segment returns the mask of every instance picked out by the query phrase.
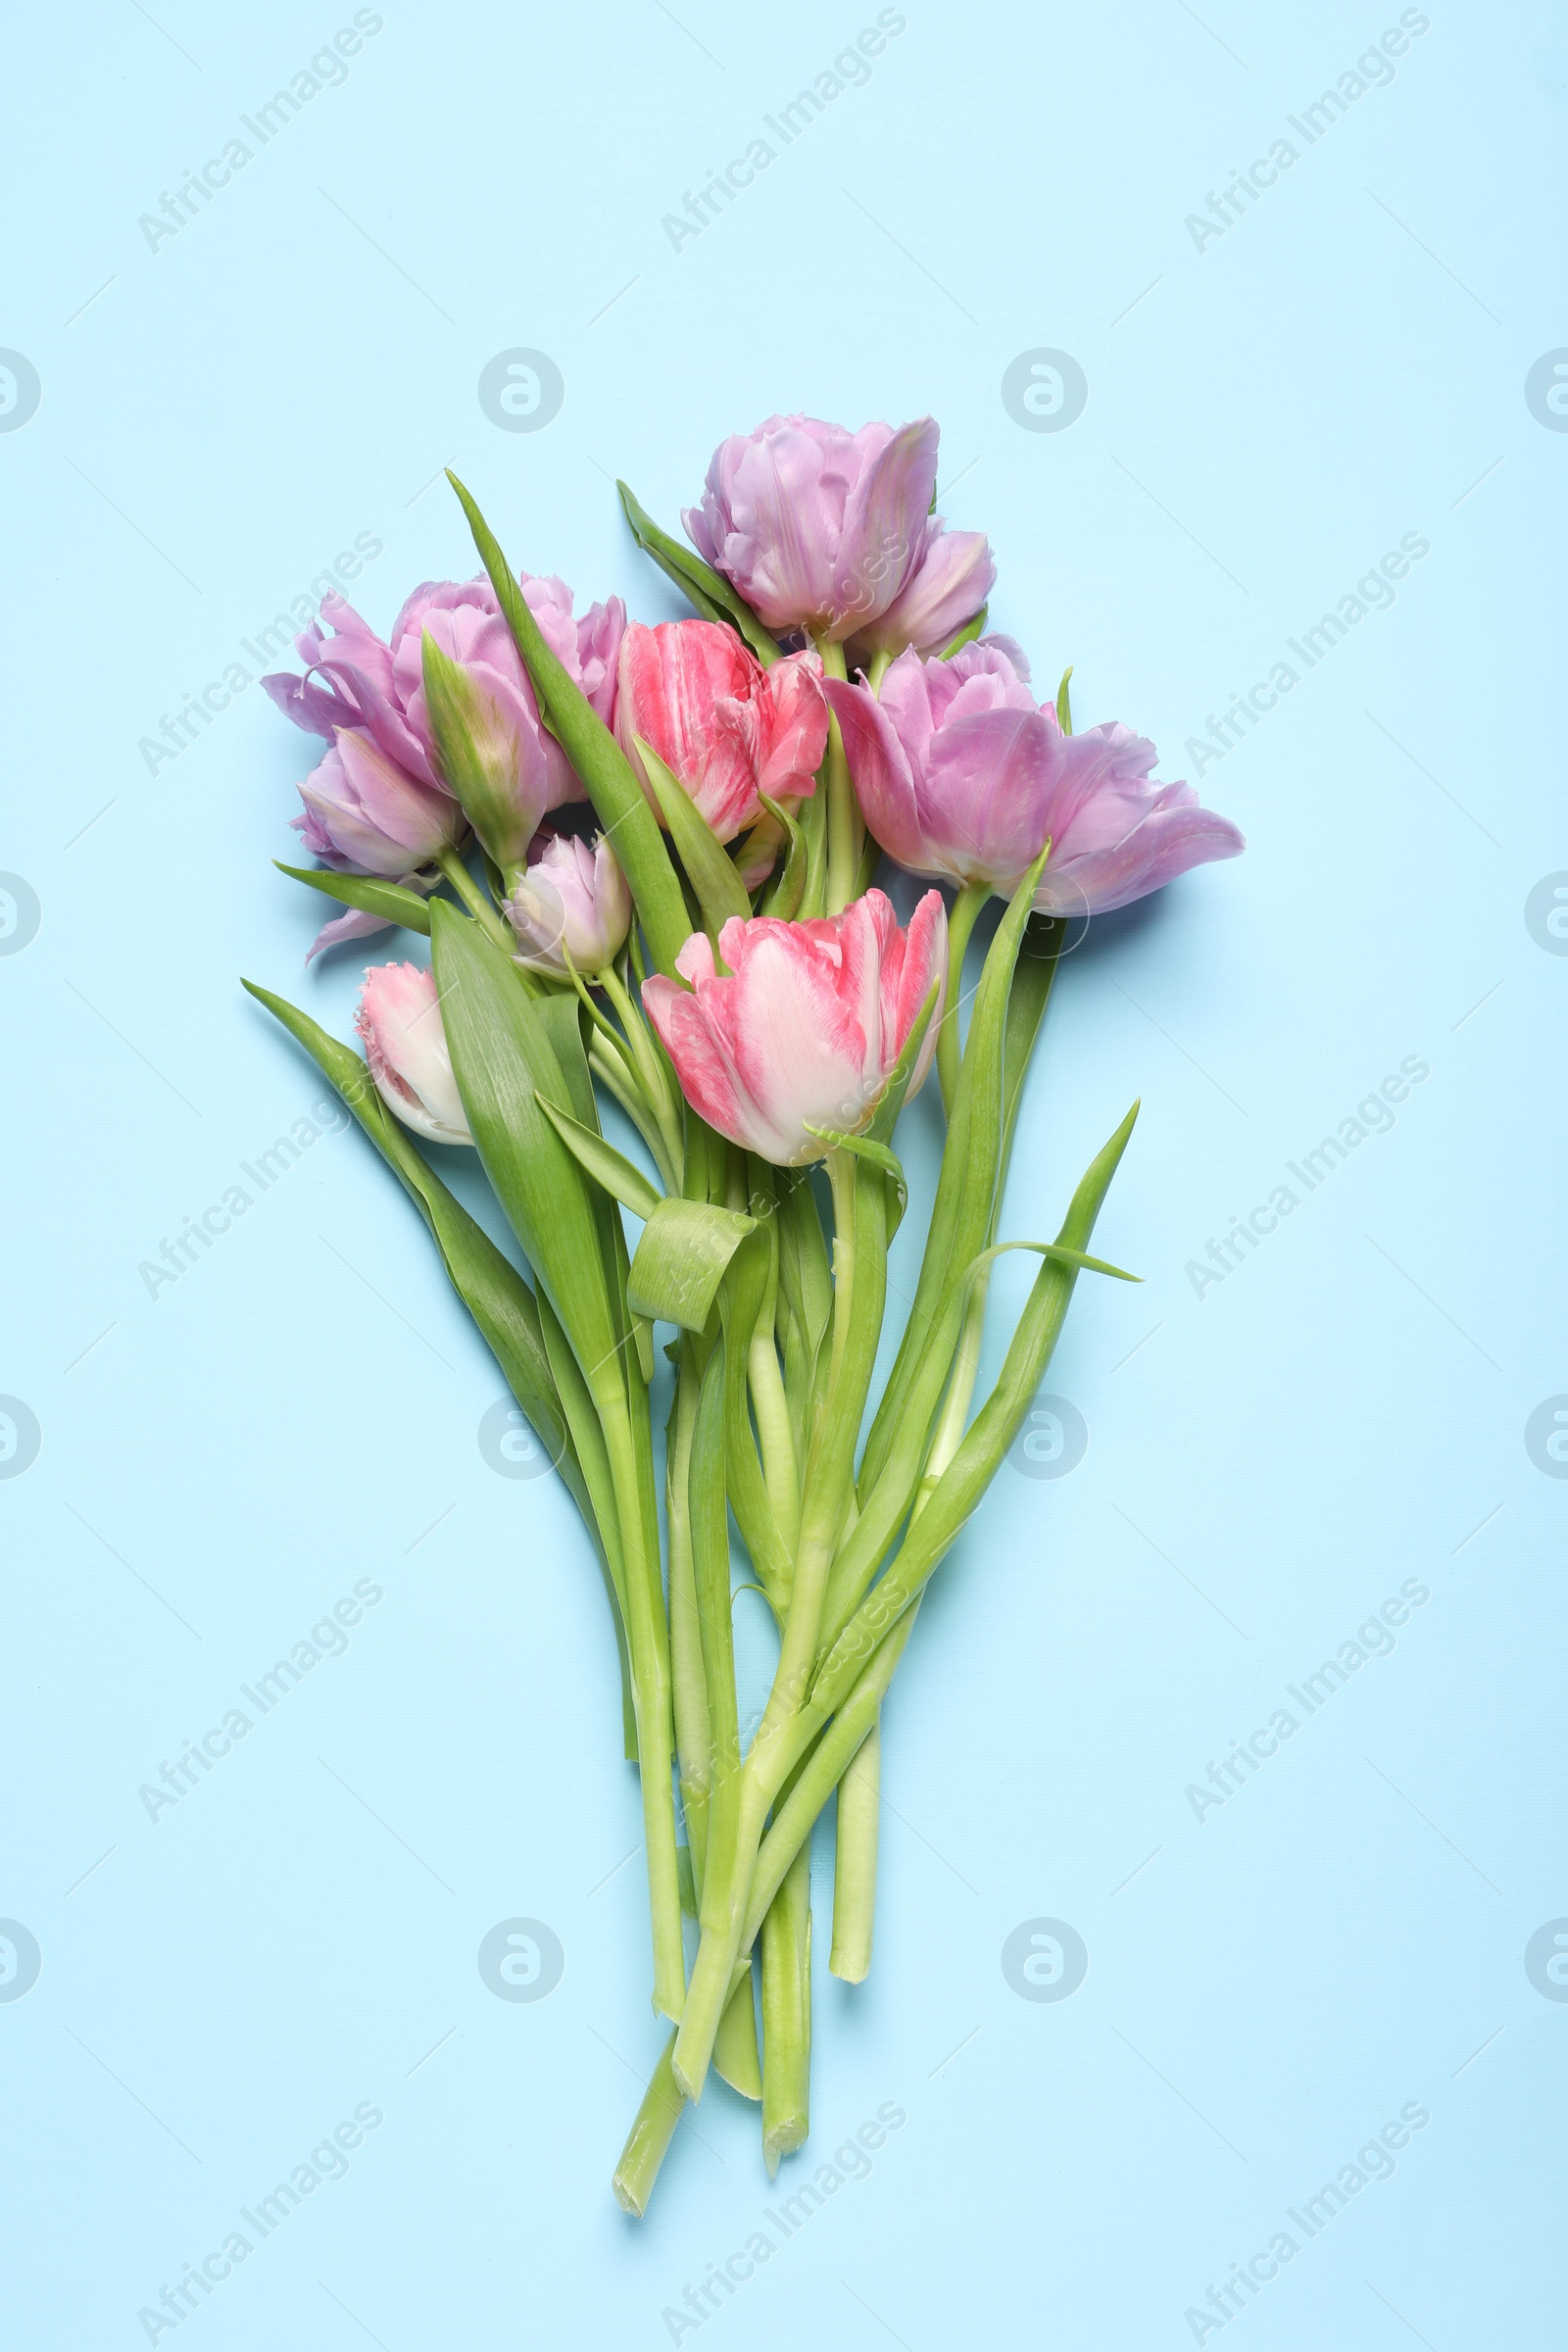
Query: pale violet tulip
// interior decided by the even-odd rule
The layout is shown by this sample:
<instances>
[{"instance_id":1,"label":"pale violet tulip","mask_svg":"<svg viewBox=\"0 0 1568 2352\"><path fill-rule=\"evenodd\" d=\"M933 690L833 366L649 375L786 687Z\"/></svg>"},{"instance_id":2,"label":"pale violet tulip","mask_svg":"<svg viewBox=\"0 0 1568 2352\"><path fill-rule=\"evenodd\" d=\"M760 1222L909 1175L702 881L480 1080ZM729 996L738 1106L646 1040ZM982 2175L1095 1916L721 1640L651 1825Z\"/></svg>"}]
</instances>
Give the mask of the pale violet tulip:
<instances>
[{"instance_id":1,"label":"pale violet tulip","mask_svg":"<svg viewBox=\"0 0 1568 2352\"><path fill-rule=\"evenodd\" d=\"M428 888L431 878L420 870L459 841L466 829L462 809L444 791L423 784L389 758L371 736L356 728L340 728L320 763L299 787L305 812L291 821L309 851L334 869ZM347 939L368 936L387 926L381 917L354 908L322 927L307 958Z\"/></svg>"},{"instance_id":2,"label":"pale violet tulip","mask_svg":"<svg viewBox=\"0 0 1568 2352\"><path fill-rule=\"evenodd\" d=\"M1191 785L1154 781L1155 747L1117 722L1067 735L1050 703L1040 707L1005 650L983 642L964 647L949 661L924 660L909 650L890 665L877 696L868 685L826 680L861 810L872 835L898 862L916 874L1009 893L1050 838L1051 856L1034 900L1038 910L1064 915L1095 913L1125 906L1198 864L1238 855L1246 844L1234 823L1200 807Z\"/></svg>"},{"instance_id":3,"label":"pale violet tulip","mask_svg":"<svg viewBox=\"0 0 1568 2352\"><path fill-rule=\"evenodd\" d=\"M529 970L565 977L569 966L590 977L611 966L625 941L632 918L632 899L623 873L608 842L601 837L593 848L575 836L558 835L533 845L527 865L515 871L511 895L502 905L522 949L514 960Z\"/></svg>"},{"instance_id":4,"label":"pale violet tulip","mask_svg":"<svg viewBox=\"0 0 1568 2352\"><path fill-rule=\"evenodd\" d=\"M749 434L730 436L712 455L702 504L684 514L688 535L706 560L724 574L770 630L784 635L801 630L819 640L864 642L878 650L947 642L983 605L995 571L982 534L944 535L944 525L930 514L936 479L938 428L929 416L896 429L882 421L857 431L804 416L774 416Z\"/></svg>"}]
</instances>

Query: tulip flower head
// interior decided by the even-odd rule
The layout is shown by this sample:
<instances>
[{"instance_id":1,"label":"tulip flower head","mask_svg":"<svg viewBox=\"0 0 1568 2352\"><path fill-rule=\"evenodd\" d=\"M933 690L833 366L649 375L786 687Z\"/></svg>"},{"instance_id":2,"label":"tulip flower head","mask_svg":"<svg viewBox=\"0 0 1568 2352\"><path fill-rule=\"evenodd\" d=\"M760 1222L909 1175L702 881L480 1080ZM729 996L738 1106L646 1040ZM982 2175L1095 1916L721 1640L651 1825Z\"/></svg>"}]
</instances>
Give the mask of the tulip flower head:
<instances>
[{"instance_id":1,"label":"tulip flower head","mask_svg":"<svg viewBox=\"0 0 1568 2352\"><path fill-rule=\"evenodd\" d=\"M1237 856L1246 844L1232 822L1200 807L1191 785L1153 781L1154 746L1117 722L1067 735L1050 703L1040 707L1005 650L983 642L964 647L949 661L920 659L911 649L889 666L878 698L866 685L828 680L824 686L840 723L856 792L872 834L896 860L915 873L1010 892L1050 837L1053 850L1034 902L1040 911L1067 915L1106 911L1146 895L1199 863Z\"/></svg>"},{"instance_id":2,"label":"tulip flower head","mask_svg":"<svg viewBox=\"0 0 1568 2352\"><path fill-rule=\"evenodd\" d=\"M274 673L262 681L280 709L303 729L328 736L345 725L363 730L407 773L429 786L446 786L424 690L422 647L427 630L443 654L464 667L498 716L527 738L528 790L543 769L546 809L583 796L560 743L543 728L530 681L486 576L466 582L425 583L412 591L383 642L345 600L333 594L323 599L319 617L295 640L308 674ZM557 578L521 575L522 594L548 642L607 725L612 716L617 647L625 624L624 605L615 597L575 618L572 591Z\"/></svg>"},{"instance_id":3,"label":"tulip flower head","mask_svg":"<svg viewBox=\"0 0 1568 2352\"><path fill-rule=\"evenodd\" d=\"M373 1082L385 1102L406 1126L428 1141L460 1145L472 1145L447 1048L434 974L409 963L368 967L356 1020Z\"/></svg>"},{"instance_id":4,"label":"tulip flower head","mask_svg":"<svg viewBox=\"0 0 1568 2352\"><path fill-rule=\"evenodd\" d=\"M518 870L504 907L523 951L515 959L526 968L564 977L569 965L587 976L597 974L612 963L626 938L632 917L632 901L625 877L608 842L601 837L592 849L578 837L559 834L532 846L526 867Z\"/></svg>"},{"instance_id":5,"label":"tulip flower head","mask_svg":"<svg viewBox=\"0 0 1568 2352\"><path fill-rule=\"evenodd\" d=\"M995 571L983 534L950 534L932 513L939 432L929 416L896 429L882 421L856 431L802 416L774 416L750 434L731 436L714 452L702 504L683 515L688 535L705 559L727 577L770 630L896 650L911 642L939 649L984 603Z\"/></svg>"},{"instance_id":6,"label":"tulip flower head","mask_svg":"<svg viewBox=\"0 0 1568 2352\"><path fill-rule=\"evenodd\" d=\"M791 809L813 792L815 772L824 756L829 725L818 655L806 650L765 669L740 636L727 625L693 619L648 627L633 623L620 640L615 732L656 811L660 810L636 744L640 736L681 782L719 842L729 842L762 815L760 793Z\"/></svg>"},{"instance_id":7,"label":"tulip flower head","mask_svg":"<svg viewBox=\"0 0 1568 2352\"><path fill-rule=\"evenodd\" d=\"M357 728L341 728L316 770L298 787L305 811L291 821L309 851L331 868L394 880L414 888L431 881L419 869L459 841L466 829L462 810L442 790L422 784L389 758L370 735ZM306 960L324 949L386 927L381 917L352 909L323 926Z\"/></svg>"},{"instance_id":8,"label":"tulip flower head","mask_svg":"<svg viewBox=\"0 0 1568 2352\"><path fill-rule=\"evenodd\" d=\"M707 934L692 935L676 962L688 989L662 975L651 976L643 988L643 1004L673 1063L686 1098L709 1123L732 1141L779 1166L800 1165L822 1156L828 1148L812 1128L854 1133L868 1124L934 981L946 984L947 927L941 896L933 889L921 901L905 930L886 897L874 889L835 918L789 922L763 917L727 920L719 935L720 974ZM916 1092L929 1067L942 1007L941 991L907 1091Z\"/></svg>"}]
</instances>

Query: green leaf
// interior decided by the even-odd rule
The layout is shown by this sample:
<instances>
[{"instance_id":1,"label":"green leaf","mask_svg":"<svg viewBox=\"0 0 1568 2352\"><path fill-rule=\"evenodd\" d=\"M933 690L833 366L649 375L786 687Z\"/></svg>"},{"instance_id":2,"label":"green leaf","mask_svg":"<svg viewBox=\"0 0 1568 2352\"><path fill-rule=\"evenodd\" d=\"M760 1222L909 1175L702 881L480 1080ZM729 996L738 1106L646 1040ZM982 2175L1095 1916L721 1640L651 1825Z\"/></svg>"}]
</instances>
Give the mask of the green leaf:
<instances>
[{"instance_id":1,"label":"green leaf","mask_svg":"<svg viewBox=\"0 0 1568 2352\"><path fill-rule=\"evenodd\" d=\"M781 659L781 648L727 580L690 548L654 523L623 480L615 483L626 518L638 544L684 593L702 617L713 621L727 621L738 629L766 667Z\"/></svg>"},{"instance_id":2,"label":"green leaf","mask_svg":"<svg viewBox=\"0 0 1568 2352\"><path fill-rule=\"evenodd\" d=\"M635 1312L699 1332L706 1328L722 1276L740 1243L757 1228L755 1218L697 1201L668 1198L654 1202L632 1262L627 1290L628 1303Z\"/></svg>"},{"instance_id":3,"label":"green leaf","mask_svg":"<svg viewBox=\"0 0 1568 2352\"><path fill-rule=\"evenodd\" d=\"M546 719L586 789L625 873L659 968L673 976L676 958L691 930L679 885L662 834L639 780L608 728L548 645L494 536L467 489L448 470L503 612L530 676Z\"/></svg>"},{"instance_id":4,"label":"green leaf","mask_svg":"<svg viewBox=\"0 0 1568 2352\"><path fill-rule=\"evenodd\" d=\"M715 940L725 920L732 917L749 918L752 905L733 863L701 813L687 789L640 735L635 744L664 817L673 843L701 906L705 926Z\"/></svg>"},{"instance_id":5,"label":"green leaf","mask_svg":"<svg viewBox=\"0 0 1568 2352\"><path fill-rule=\"evenodd\" d=\"M966 1291L980 1272L1002 1254L1016 1250L1033 1253L1080 1271L1090 1271L1131 1283L1142 1283L1144 1279L1058 1242L1014 1241L991 1246L972 1260L961 1278L961 1286Z\"/></svg>"},{"instance_id":6,"label":"green leaf","mask_svg":"<svg viewBox=\"0 0 1568 2352\"><path fill-rule=\"evenodd\" d=\"M373 877L338 873L328 869L298 868L273 859L276 869L345 906L378 915L387 921L427 936L431 926L427 900L419 894L396 883Z\"/></svg>"},{"instance_id":7,"label":"green leaf","mask_svg":"<svg viewBox=\"0 0 1568 2352\"><path fill-rule=\"evenodd\" d=\"M652 1384L655 1368L653 1323L649 1317L633 1311L630 1316L631 1328L638 1361L645 1387Z\"/></svg>"},{"instance_id":8,"label":"green leaf","mask_svg":"<svg viewBox=\"0 0 1568 2352\"><path fill-rule=\"evenodd\" d=\"M540 1095L540 1106L584 1170L615 1200L644 1221L649 1219L662 1198L633 1164L600 1135L587 1129Z\"/></svg>"},{"instance_id":9,"label":"green leaf","mask_svg":"<svg viewBox=\"0 0 1568 2352\"><path fill-rule=\"evenodd\" d=\"M808 1131L836 1149L845 1151L882 1171L888 1180L894 1194L894 1209L888 1239L901 1223L907 1204L907 1183L902 1163L889 1147L873 1138L870 1133L853 1134L816 1127L803 1121Z\"/></svg>"},{"instance_id":10,"label":"green leaf","mask_svg":"<svg viewBox=\"0 0 1568 2352\"><path fill-rule=\"evenodd\" d=\"M519 859L526 845L526 828L519 816L511 754L504 733L486 710L486 698L475 675L445 653L427 628L421 640L421 673L427 713L435 742L440 774L472 825L489 862L498 868Z\"/></svg>"},{"instance_id":11,"label":"green leaf","mask_svg":"<svg viewBox=\"0 0 1568 2352\"><path fill-rule=\"evenodd\" d=\"M989 609L984 606L941 650L940 659L949 660L965 645L979 638L985 628Z\"/></svg>"},{"instance_id":12,"label":"green leaf","mask_svg":"<svg viewBox=\"0 0 1568 2352\"><path fill-rule=\"evenodd\" d=\"M1073 732L1069 687L1070 680L1073 673L1073 665L1069 664L1063 671L1055 702L1056 715L1064 733L1069 735Z\"/></svg>"},{"instance_id":13,"label":"green leaf","mask_svg":"<svg viewBox=\"0 0 1568 2352\"><path fill-rule=\"evenodd\" d=\"M1061 1229L1056 1250L1042 1265L1014 1333L998 1383L913 1521L894 1561L834 1639L816 1673L809 1703L825 1713L840 1704L884 1636L918 1597L930 1576L978 1504L1018 1431L1043 1377L1066 1315L1082 1253L1139 1112L1137 1102L1079 1182Z\"/></svg>"},{"instance_id":14,"label":"green leaf","mask_svg":"<svg viewBox=\"0 0 1568 2352\"><path fill-rule=\"evenodd\" d=\"M383 1102L362 1058L286 1001L246 980L243 985L307 1050L340 1093L359 1123L405 1186L434 1238L447 1272L500 1364L516 1400L565 1478L591 1529L596 1523L571 1444L542 1333L538 1305L522 1277L426 1164L412 1139Z\"/></svg>"},{"instance_id":15,"label":"green leaf","mask_svg":"<svg viewBox=\"0 0 1568 2352\"><path fill-rule=\"evenodd\" d=\"M1045 858L1044 851L1020 880L994 937L975 997L970 1032L960 1068L915 1296L897 1357L865 1445L860 1476L862 1508L897 1444L904 1458L911 1440L923 1437L938 1404L958 1334L959 1305L953 1288L954 1268L965 1266L988 1240L1001 1154L1006 1016L1015 966Z\"/></svg>"},{"instance_id":16,"label":"green leaf","mask_svg":"<svg viewBox=\"0 0 1568 2352\"><path fill-rule=\"evenodd\" d=\"M938 999L941 983L934 979L889 1077L865 1133L871 1140L885 1144L890 1138L903 1107Z\"/></svg>"},{"instance_id":17,"label":"green leaf","mask_svg":"<svg viewBox=\"0 0 1568 2352\"><path fill-rule=\"evenodd\" d=\"M482 1162L519 1243L547 1294L594 1394L612 1394L621 1381L616 1349L623 1335L612 1306L594 1201L584 1175L540 1105L541 1094L571 1115L575 1108L543 1019L544 1004L520 988L511 958L458 910L437 900L432 910L433 959L452 1065Z\"/></svg>"},{"instance_id":18,"label":"green leaf","mask_svg":"<svg viewBox=\"0 0 1568 2352\"><path fill-rule=\"evenodd\" d=\"M789 843L788 854L782 870L775 878L762 909L765 914L784 920L793 920L800 906L806 884L808 854L805 832L793 814L767 796L760 792L759 799L767 815L782 829Z\"/></svg>"},{"instance_id":19,"label":"green leaf","mask_svg":"<svg viewBox=\"0 0 1568 2352\"><path fill-rule=\"evenodd\" d=\"M1009 992L1004 1047L1002 1182L1010 1159L1010 1150L1031 1054L1054 978L1065 925L1060 918L1033 913L1028 920L1014 968Z\"/></svg>"}]
</instances>

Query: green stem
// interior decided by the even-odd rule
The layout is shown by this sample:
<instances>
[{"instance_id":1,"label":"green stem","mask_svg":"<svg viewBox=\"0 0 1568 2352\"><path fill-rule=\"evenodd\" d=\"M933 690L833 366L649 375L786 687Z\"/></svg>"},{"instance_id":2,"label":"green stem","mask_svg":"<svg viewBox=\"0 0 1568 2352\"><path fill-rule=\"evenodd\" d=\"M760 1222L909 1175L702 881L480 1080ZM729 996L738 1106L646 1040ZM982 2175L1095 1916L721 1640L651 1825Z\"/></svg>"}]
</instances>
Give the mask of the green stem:
<instances>
[{"instance_id":1,"label":"green stem","mask_svg":"<svg viewBox=\"0 0 1568 2352\"><path fill-rule=\"evenodd\" d=\"M515 954L515 942L514 936L495 908L487 895L474 880L458 851L447 848L438 852L435 862L462 902L493 943L505 949L510 956Z\"/></svg>"},{"instance_id":2,"label":"green stem","mask_svg":"<svg viewBox=\"0 0 1568 2352\"><path fill-rule=\"evenodd\" d=\"M827 802L827 872L825 911L830 917L841 912L851 903L859 860L862 831L837 717L830 719L825 774ZM843 645L823 639L816 641L825 675L843 681L847 676Z\"/></svg>"},{"instance_id":3,"label":"green stem","mask_svg":"<svg viewBox=\"0 0 1568 2352\"><path fill-rule=\"evenodd\" d=\"M680 2018L686 1996L671 1767L672 1753L671 1693L663 1597L657 1547L650 1558L637 1443L624 1390L619 1390L596 1396L606 1442L621 1538L628 1637L637 1708L639 1761L654 1955L654 2006L674 2021Z\"/></svg>"},{"instance_id":4,"label":"green stem","mask_svg":"<svg viewBox=\"0 0 1568 2352\"><path fill-rule=\"evenodd\" d=\"M646 1116L654 1121L662 1143L654 1152L662 1167L673 1171L672 1179L666 1179L667 1189L679 1192L684 1176L684 1123L682 1106L674 1092L667 1067L654 1044L640 1011L613 966L609 966L596 977L621 1020L625 1039L617 1041L624 1058L628 1054L637 1085L646 1105Z\"/></svg>"},{"instance_id":5,"label":"green stem","mask_svg":"<svg viewBox=\"0 0 1568 2352\"><path fill-rule=\"evenodd\" d=\"M698 1385L694 1335L684 1334L675 1394L666 1434L666 1500L671 1675L674 1728L682 1802L696 1888L700 1891L703 1882L713 1761L710 1721L702 1649L689 1511L689 1472Z\"/></svg>"},{"instance_id":6,"label":"green stem","mask_svg":"<svg viewBox=\"0 0 1568 2352\"><path fill-rule=\"evenodd\" d=\"M853 1482L855 1448L874 1363L886 1291L886 1188L879 1171L863 1168L851 1153L834 1152L826 1162L835 1203L835 1307L828 1401L807 1460L799 1547L775 1678L760 1727L742 1771L732 1838L720 1861L712 1831L703 1906L702 1936L672 2064L678 2084L694 2097L701 2091L721 2011L728 2000L757 1853L769 1807L827 1715L806 1709L806 1697L816 1655L827 1578Z\"/></svg>"},{"instance_id":7,"label":"green stem","mask_svg":"<svg viewBox=\"0 0 1568 2352\"><path fill-rule=\"evenodd\" d=\"M748 1351L748 1377L757 1420L764 1482L783 1542L792 1555L797 1549L800 1532L801 1496L798 1466L789 1410L770 1319L760 1322Z\"/></svg>"},{"instance_id":8,"label":"green stem","mask_svg":"<svg viewBox=\"0 0 1568 2352\"><path fill-rule=\"evenodd\" d=\"M895 657L891 650L882 650L874 653L867 676L867 681L873 695L879 697L882 682Z\"/></svg>"},{"instance_id":9,"label":"green stem","mask_svg":"<svg viewBox=\"0 0 1568 2352\"><path fill-rule=\"evenodd\" d=\"M634 2121L612 2178L612 2189L622 2209L637 2218L643 2217L660 2168L686 2102L674 2081L670 2063L675 2037L670 2034Z\"/></svg>"},{"instance_id":10,"label":"green stem","mask_svg":"<svg viewBox=\"0 0 1568 2352\"><path fill-rule=\"evenodd\" d=\"M754 2101L762 2100L763 2081L758 2035L752 1974L749 1966L738 1983L723 2015L715 2037L712 2064L719 2077L743 2096Z\"/></svg>"},{"instance_id":11,"label":"green stem","mask_svg":"<svg viewBox=\"0 0 1568 2352\"><path fill-rule=\"evenodd\" d=\"M990 883L968 883L958 890L948 919L949 962L946 1004L937 1041L937 1062L945 1112L951 1115L956 1089L960 1059L958 1019L962 999L962 973L967 949L976 918L992 892Z\"/></svg>"},{"instance_id":12,"label":"green stem","mask_svg":"<svg viewBox=\"0 0 1568 2352\"><path fill-rule=\"evenodd\" d=\"M809 2116L809 2069L811 2040L809 1838L802 1845L761 1925L761 1948L763 2089L762 2105L763 2154L770 2177L776 2176L780 2158L797 2150L808 2136Z\"/></svg>"},{"instance_id":13,"label":"green stem","mask_svg":"<svg viewBox=\"0 0 1568 2352\"><path fill-rule=\"evenodd\" d=\"M880 1798L880 1732L875 1723L839 1783L832 1938L829 1967L833 1975L849 1983L861 1983L869 1971L872 1950L877 1870Z\"/></svg>"}]
</instances>

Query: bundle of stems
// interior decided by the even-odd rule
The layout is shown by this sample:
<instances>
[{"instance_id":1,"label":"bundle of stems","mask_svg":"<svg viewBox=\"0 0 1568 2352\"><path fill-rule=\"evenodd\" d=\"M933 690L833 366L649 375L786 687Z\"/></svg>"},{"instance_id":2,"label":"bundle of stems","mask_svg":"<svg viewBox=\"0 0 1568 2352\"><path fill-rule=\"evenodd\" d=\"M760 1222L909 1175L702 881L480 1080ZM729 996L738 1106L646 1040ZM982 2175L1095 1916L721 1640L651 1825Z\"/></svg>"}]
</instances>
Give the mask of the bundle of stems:
<instances>
[{"instance_id":1,"label":"bundle of stems","mask_svg":"<svg viewBox=\"0 0 1568 2352\"><path fill-rule=\"evenodd\" d=\"M518 965L490 861L440 860L451 898L327 876L318 886L428 933L447 1048L470 1133L530 1279L462 1207L385 1102L362 1057L268 990L251 989L316 1058L414 1199L452 1280L577 1503L603 1572L620 1661L625 1752L639 1770L650 1911L652 2002L671 2028L612 2176L621 2206L642 2215L685 2102L701 2097L710 2068L760 2108L769 2171L808 2136L811 2035L810 1836L825 1807L838 1798L830 1971L857 1984L871 1968L877 1880L881 1710L932 1575L982 1499L1035 1396L1082 1271L1134 1279L1088 1253L1093 1228L1135 1120L1137 1104L1088 1165L1053 1242L997 1240L1022 1089L1062 946L1062 922L1031 911L1050 843L1012 891L986 952L962 1030L962 961L985 889L961 891L951 916L947 991L934 981L868 1122L821 1130L818 1168L772 1166L719 1134L694 1110L638 999L651 972L673 978L687 940L762 911L792 922L838 915L867 885L877 853L857 804L835 721L818 791L777 821L781 858L756 897L692 802L645 746L665 827L617 743L553 652L477 506L454 483L546 722L584 783L629 883L637 914L624 952L602 971L556 980ZM870 1394L887 1302L888 1248L907 1203L894 1129L933 1022L948 1132L913 1300L881 1396ZM732 1632L732 1520L745 1551L738 1578L760 1589L777 1632L776 1668L758 1729L743 1750ZM637 536L705 612L728 618L764 662L780 651L721 577L657 530L626 494ZM1031 1250L1041 1260L993 1389L973 1410L990 1274L1000 1250ZM661 1508L653 1404L658 1325L673 1327ZM643 1140L652 1176L603 1135L596 1088L619 1105ZM844 675L841 649L822 645L823 667ZM697 1921L690 1971L683 1913Z\"/></svg>"}]
</instances>

